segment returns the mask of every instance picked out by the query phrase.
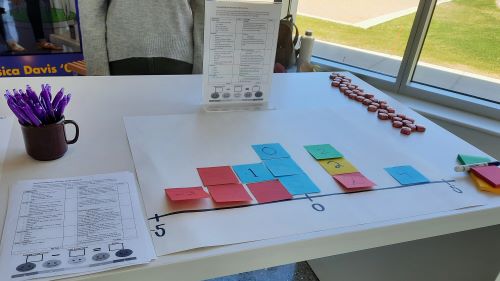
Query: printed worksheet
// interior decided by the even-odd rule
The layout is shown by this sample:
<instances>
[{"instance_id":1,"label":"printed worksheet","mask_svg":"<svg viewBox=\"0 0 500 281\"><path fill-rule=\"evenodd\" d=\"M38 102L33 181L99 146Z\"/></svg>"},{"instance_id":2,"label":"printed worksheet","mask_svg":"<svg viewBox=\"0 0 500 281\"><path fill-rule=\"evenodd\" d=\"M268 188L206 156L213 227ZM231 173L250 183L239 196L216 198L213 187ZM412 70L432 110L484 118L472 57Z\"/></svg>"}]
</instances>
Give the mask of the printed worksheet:
<instances>
[{"instance_id":1,"label":"printed worksheet","mask_svg":"<svg viewBox=\"0 0 500 281\"><path fill-rule=\"evenodd\" d=\"M211 108L252 105L263 105L267 103L271 87L271 81L274 65L281 8L281 2L242 2L234 1L210 0L206 1L205 12L204 49L203 90L204 102L207 109Z\"/></svg>"},{"instance_id":2,"label":"printed worksheet","mask_svg":"<svg viewBox=\"0 0 500 281\"><path fill-rule=\"evenodd\" d=\"M143 217L134 176L130 172L60 179L21 181L11 189L9 200L8 211L0 248L0 270L3 280L22 280L89 273L127 266L147 263L156 257Z\"/></svg>"}]
</instances>

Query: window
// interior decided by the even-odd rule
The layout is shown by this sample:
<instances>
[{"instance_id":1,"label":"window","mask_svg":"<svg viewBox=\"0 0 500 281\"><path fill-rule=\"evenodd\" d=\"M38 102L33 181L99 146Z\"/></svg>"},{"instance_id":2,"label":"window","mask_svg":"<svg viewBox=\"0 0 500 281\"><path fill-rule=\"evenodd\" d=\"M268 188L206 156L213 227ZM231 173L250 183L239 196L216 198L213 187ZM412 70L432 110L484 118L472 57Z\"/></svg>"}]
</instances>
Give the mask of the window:
<instances>
[{"instance_id":1,"label":"window","mask_svg":"<svg viewBox=\"0 0 500 281\"><path fill-rule=\"evenodd\" d=\"M424 84L438 87L496 102L500 102L500 1L497 1L498 7L494 1L470 0L456 0L442 4L435 9L415 73L412 80Z\"/></svg>"},{"instance_id":2,"label":"window","mask_svg":"<svg viewBox=\"0 0 500 281\"><path fill-rule=\"evenodd\" d=\"M316 45L315 54L328 59L348 65L354 66L395 77L399 69L418 5L418 0L410 1L399 1L389 0L385 1L361 0L352 0L348 2L340 0L303 0L298 3L297 25L302 34L307 30L312 30L317 41Z\"/></svg>"},{"instance_id":3,"label":"window","mask_svg":"<svg viewBox=\"0 0 500 281\"><path fill-rule=\"evenodd\" d=\"M317 41L313 53L315 62L339 70L347 70L355 73L376 86L400 93L409 95L495 118L500 120L500 5L499 1L491 0L352 0L347 2L340 0L299 0L297 12L297 24L302 34L307 29L312 30Z\"/></svg>"}]
</instances>

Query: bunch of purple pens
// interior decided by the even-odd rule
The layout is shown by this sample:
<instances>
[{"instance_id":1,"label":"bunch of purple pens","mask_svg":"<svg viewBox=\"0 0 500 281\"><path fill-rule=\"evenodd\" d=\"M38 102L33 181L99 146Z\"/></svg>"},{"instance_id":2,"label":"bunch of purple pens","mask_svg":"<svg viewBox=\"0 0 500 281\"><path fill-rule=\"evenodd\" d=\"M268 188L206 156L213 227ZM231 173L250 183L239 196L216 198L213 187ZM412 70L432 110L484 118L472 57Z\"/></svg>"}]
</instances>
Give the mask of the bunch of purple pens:
<instances>
[{"instance_id":1,"label":"bunch of purple pens","mask_svg":"<svg viewBox=\"0 0 500 281\"><path fill-rule=\"evenodd\" d=\"M64 88L60 89L52 100L51 87L49 84L42 84L42 89L39 97L28 84L25 91L21 89L17 90L14 88L13 93L7 90L4 96L6 99L9 107L16 116L21 124L25 126L33 126L38 127L49 124L56 123L62 119L65 109L69 103L71 98L71 94L64 95Z\"/></svg>"}]
</instances>

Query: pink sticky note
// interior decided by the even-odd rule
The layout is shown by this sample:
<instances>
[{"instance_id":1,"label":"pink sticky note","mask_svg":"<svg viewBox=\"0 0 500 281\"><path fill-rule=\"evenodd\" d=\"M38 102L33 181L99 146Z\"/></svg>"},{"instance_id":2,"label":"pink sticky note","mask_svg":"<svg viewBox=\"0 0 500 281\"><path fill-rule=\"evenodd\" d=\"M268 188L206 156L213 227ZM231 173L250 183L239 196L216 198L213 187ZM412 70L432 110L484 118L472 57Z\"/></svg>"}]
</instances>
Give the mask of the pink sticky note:
<instances>
[{"instance_id":1,"label":"pink sticky note","mask_svg":"<svg viewBox=\"0 0 500 281\"><path fill-rule=\"evenodd\" d=\"M345 189L352 190L363 190L368 189L374 186L375 184L359 172L354 172L356 173L351 173L334 175L333 178L341 184Z\"/></svg>"},{"instance_id":2,"label":"pink sticky note","mask_svg":"<svg viewBox=\"0 0 500 281\"><path fill-rule=\"evenodd\" d=\"M168 198L173 201L195 200L197 199L208 198L209 196L203 189L202 187L188 187L184 188L169 188L165 189L165 192Z\"/></svg>"},{"instance_id":3,"label":"pink sticky note","mask_svg":"<svg viewBox=\"0 0 500 281\"><path fill-rule=\"evenodd\" d=\"M495 188L500 187L500 169L496 166L483 166L479 167L475 167L471 168L471 169L473 173L487 182Z\"/></svg>"},{"instance_id":4,"label":"pink sticky note","mask_svg":"<svg viewBox=\"0 0 500 281\"><path fill-rule=\"evenodd\" d=\"M277 201L289 199L292 199L292 195L288 191L281 183L279 180L271 180L273 181L268 181L255 183L251 183L247 184L248 187L256 199L260 203L264 203Z\"/></svg>"},{"instance_id":5,"label":"pink sticky note","mask_svg":"<svg viewBox=\"0 0 500 281\"><path fill-rule=\"evenodd\" d=\"M218 185L227 184L240 183L230 166L221 166L219 167L215 167L197 168L200 177L202 181L205 186Z\"/></svg>"},{"instance_id":6,"label":"pink sticky note","mask_svg":"<svg viewBox=\"0 0 500 281\"><path fill-rule=\"evenodd\" d=\"M235 202L240 202L251 201L252 199L245 189L242 184L227 184L223 185L218 185L208 186L208 189L214 201L218 203Z\"/></svg>"}]
</instances>

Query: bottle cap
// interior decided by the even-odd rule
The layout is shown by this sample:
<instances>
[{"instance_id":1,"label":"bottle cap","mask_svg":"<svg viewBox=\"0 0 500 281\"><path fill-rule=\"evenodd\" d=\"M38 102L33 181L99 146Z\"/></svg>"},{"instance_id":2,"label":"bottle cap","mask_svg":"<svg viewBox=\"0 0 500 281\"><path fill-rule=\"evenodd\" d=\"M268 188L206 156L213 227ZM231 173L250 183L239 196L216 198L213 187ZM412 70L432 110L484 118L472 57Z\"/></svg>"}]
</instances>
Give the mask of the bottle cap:
<instances>
[{"instance_id":1,"label":"bottle cap","mask_svg":"<svg viewBox=\"0 0 500 281\"><path fill-rule=\"evenodd\" d=\"M312 36L312 31L308 30L306 30L305 33L306 36Z\"/></svg>"}]
</instances>

